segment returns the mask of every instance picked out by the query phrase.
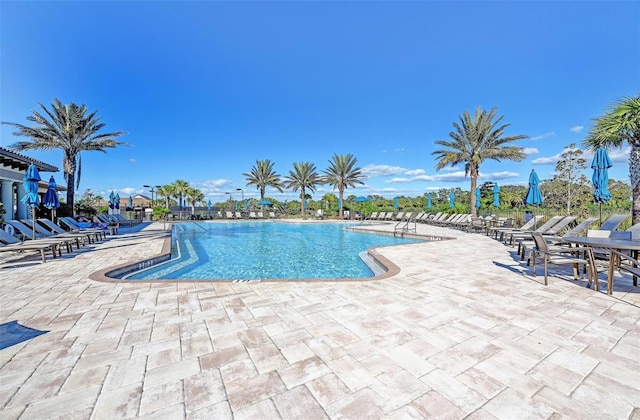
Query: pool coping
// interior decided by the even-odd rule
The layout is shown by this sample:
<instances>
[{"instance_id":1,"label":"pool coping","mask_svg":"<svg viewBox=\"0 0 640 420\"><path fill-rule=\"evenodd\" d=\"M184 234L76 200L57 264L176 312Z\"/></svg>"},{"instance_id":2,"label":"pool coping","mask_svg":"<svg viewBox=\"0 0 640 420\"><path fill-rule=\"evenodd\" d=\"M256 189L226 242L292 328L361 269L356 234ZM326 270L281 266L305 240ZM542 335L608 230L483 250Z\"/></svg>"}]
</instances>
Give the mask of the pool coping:
<instances>
[{"instance_id":1,"label":"pool coping","mask_svg":"<svg viewBox=\"0 0 640 420\"><path fill-rule=\"evenodd\" d=\"M384 268L385 272L371 277L357 278L313 278L279 279L274 278L260 279L248 279L244 280L236 279L164 279L132 280L115 277L124 275L147 268L154 265L165 262L171 259L171 234L173 225L171 224L164 235L163 244L160 252L155 256L141 260L128 262L99 270L90 274L89 279L96 281L110 283L137 284L159 283L164 284L174 282L190 282L203 283L216 282L239 283L280 282L358 282L384 280L400 273L400 267L378 252L379 249L402 246L409 246L414 244L403 244L379 246L369 248L365 251L375 262ZM429 238L430 241L449 240L457 239L454 237L427 235L405 231L402 236L421 239ZM390 236L395 236L394 232L368 228L364 226L348 226L346 229Z\"/></svg>"}]
</instances>

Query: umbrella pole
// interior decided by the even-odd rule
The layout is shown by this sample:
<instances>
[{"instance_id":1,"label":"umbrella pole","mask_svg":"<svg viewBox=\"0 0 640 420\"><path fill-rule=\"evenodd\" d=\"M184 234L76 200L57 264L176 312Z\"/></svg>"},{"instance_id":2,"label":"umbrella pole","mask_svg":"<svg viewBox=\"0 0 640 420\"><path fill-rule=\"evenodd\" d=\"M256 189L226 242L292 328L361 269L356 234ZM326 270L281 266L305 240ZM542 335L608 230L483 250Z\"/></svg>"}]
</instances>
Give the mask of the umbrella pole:
<instances>
[{"instance_id":1,"label":"umbrella pole","mask_svg":"<svg viewBox=\"0 0 640 420\"><path fill-rule=\"evenodd\" d=\"M599 211L600 225L602 225L602 202L600 202L599 205Z\"/></svg>"},{"instance_id":2,"label":"umbrella pole","mask_svg":"<svg viewBox=\"0 0 640 420\"><path fill-rule=\"evenodd\" d=\"M35 208L32 207L32 240L35 240L36 236L35 231Z\"/></svg>"}]
</instances>

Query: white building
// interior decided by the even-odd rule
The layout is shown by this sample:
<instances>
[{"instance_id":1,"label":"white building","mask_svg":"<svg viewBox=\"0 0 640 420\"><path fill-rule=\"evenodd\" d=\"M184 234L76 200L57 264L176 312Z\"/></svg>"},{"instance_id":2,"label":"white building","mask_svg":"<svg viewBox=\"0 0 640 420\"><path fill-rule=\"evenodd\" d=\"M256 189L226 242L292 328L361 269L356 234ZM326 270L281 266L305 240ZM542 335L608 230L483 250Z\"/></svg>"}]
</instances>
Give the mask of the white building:
<instances>
[{"instance_id":1,"label":"white building","mask_svg":"<svg viewBox=\"0 0 640 420\"><path fill-rule=\"evenodd\" d=\"M30 210L26 204L22 203L20 199L26 194L23 179L29 165L33 163L41 174L41 180L39 186L39 193L43 196L47 190L50 173L60 171L57 167L4 148L0 146L0 199L6 212L3 216L5 220L26 218L30 217Z\"/></svg>"}]
</instances>

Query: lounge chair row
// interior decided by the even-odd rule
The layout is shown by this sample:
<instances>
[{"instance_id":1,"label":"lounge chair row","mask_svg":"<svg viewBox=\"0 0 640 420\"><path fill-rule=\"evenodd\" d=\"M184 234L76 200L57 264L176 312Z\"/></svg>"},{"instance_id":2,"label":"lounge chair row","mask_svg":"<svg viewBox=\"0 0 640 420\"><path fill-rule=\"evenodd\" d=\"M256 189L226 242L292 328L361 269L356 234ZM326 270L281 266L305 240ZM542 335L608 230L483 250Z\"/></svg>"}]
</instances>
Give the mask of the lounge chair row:
<instances>
[{"instance_id":1,"label":"lounge chair row","mask_svg":"<svg viewBox=\"0 0 640 420\"><path fill-rule=\"evenodd\" d=\"M70 227L68 232L48 219L40 219L36 221L32 219L10 220L6 222L13 234L0 230L0 252L22 252L31 250L40 252L42 263L46 262L46 251L50 252L53 258L62 255L62 249L66 248L68 253L72 252L74 243L77 249L86 245L106 238L106 231L99 229L82 229L73 218L59 218L61 222Z\"/></svg>"},{"instance_id":2,"label":"lounge chair row","mask_svg":"<svg viewBox=\"0 0 640 420\"><path fill-rule=\"evenodd\" d=\"M229 211L225 211L225 219L263 219L267 218L273 219L277 218L276 213L272 211L267 212L265 218L265 213L261 211L250 211L245 218L242 213L238 211L233 212Z\"/></svg>"}]
</instances>

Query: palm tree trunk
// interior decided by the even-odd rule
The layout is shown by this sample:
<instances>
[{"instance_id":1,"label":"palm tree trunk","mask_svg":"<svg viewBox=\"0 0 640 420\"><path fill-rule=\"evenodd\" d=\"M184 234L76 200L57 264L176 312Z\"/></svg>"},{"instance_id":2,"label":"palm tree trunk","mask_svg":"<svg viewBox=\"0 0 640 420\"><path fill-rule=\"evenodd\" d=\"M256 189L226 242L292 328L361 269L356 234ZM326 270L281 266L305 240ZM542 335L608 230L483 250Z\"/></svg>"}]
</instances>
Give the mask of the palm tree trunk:
<instances>
[{"instance_id":1,"label":"palm tree trunk","mask_svg":"<svg viewBox=\"0 0 640 420\"><path fill-rule=\"evenodd\" d=\"M67 155L65 154L63 161L63 171L66 173L67 187L66 199L67 205L72 216L75 216L74 205L75 185L76 165L76 161L75 156Z\"/></svg>"},{"instance_id":2,"label":"palm tree trunk","mask_svg":"<svg viewBox=\"0 0 640 420\"><path fill-rule=\"evenodd\" d=\"M632 224L636 225L634 224L640 223L640 184L633 188L632 200L633 198L632 215Z\"/></svg>"},{"instance_id":3,"label":"palm tree trunk","mask_svg":"<svg viewBox=\"0 0 640 420\"><path fill-rule=\"evenodd\" d=\"M632 224L640 223L640 144L631 140L628 141L631 146L629 161L629 171L630 181L632 188Z\"/></svg>"},{"instance_id":4,"label":"palm tree trunk","mask_svg":"<svg viewBox=\"0 0 640 420\"><path fill-rule=\"evenodd\" d=\"M472 167L470 172L471 184L471 189L470 193L471 195L470 199L471 207L471 213L473 217L477 217L476 196L477 181L478 173L478 169Z\"/></svg>"},{"instance_id":5,"label":"palm tree trunk","mask_svg":"<svg viewBox=\"0 0 640 420\"><path fill-rule=\"evenodd\" d=\"M343 211L343 197L344 191L343 189L339 189L339 204L340 202L339 211L339 219L343 219L344 212Z\"/></svg>"}]
</instances>

